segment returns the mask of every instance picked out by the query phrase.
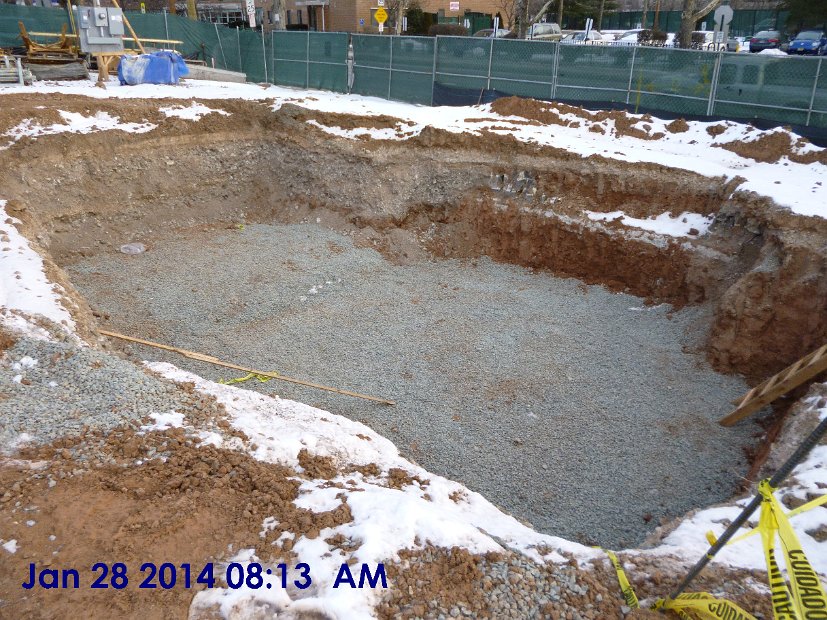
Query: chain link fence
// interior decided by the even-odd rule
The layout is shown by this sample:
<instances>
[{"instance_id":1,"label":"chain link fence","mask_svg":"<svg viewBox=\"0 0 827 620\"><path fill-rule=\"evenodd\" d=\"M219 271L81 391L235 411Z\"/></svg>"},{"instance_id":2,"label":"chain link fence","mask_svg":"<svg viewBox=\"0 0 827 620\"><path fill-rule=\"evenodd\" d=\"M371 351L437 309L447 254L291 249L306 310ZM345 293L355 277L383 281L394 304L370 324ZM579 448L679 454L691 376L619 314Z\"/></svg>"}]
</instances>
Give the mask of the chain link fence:
<instances>
[{"instance_id":1,"label":"chain link fence","mask_svg":"<svg viewBox=\"0 0 827 620\"><path fill-rule=\"evenodd\" d=\"M202 59L210 66L246 73L249 81L361 94L425 105L474 104L509 95L679 115L756 120L827 130L827 63L824 58L786 57L636 46L568 45L554 42L462 37L406 37L299 31L278 31L267 34L247 29L234 29L162 13L146 14L126 12L140 37L181 41L171 46L188 57ZM0 47L21 46L17 22L22 20L30 32L59 32L68 17L64 10L0 4ZM348 60L349 44L354 56Z\"/></svg>"}]
</instances>

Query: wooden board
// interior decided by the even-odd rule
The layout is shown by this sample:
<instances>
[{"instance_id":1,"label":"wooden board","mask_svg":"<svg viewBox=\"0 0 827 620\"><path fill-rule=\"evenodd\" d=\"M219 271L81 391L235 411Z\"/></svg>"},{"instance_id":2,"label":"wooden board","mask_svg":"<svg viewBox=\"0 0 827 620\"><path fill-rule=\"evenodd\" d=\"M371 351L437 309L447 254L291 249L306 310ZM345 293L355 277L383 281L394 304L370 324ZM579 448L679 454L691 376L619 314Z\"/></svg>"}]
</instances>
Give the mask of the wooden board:
<instances>
[{"instance_id":1,"label":"wooden board","mask_svg":"<svg viewBox=\"0 0 827 620\"><path fill-rule=\"evenodd\" d=\"M731 426L767 405L786 393L827 370L827 345L824 345L768 379L748 392L744 397L735 403L738 407L718 422L724 426Z\"/></svg>"}]
</instances>

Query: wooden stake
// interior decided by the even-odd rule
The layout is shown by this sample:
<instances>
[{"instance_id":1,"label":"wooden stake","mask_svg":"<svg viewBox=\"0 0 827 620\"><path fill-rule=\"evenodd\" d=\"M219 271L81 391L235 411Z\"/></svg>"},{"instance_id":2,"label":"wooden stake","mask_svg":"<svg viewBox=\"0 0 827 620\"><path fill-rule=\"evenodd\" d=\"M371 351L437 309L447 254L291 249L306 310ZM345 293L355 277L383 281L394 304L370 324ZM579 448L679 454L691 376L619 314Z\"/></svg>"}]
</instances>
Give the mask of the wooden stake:
<instances>
[{"instance_id":1,"label":"wooden stake","mask_svg":"<svg viewBox=\"0 0 827 620\"><path fill-rule=\"evenodd\" d=\"M124 22L132 36L141 53L141 54L145 54L145 50L137 35L131 25L124 12L123 17ZM121 8L117 0L112 0L114 7L119 9Z\"/></svg>"},{"instance_id":2,"label":"wooden stake","mask_svg":"<svg viewBox=\"0 0 827 620\"><path fill-rule=\"evenodd\" d=\"M262 371L222 361L213 356L137 338L106 330L98 330L100 334L110 337L132 342L176 353L192 359L223 367L272 378L322 390L390 405L396 405L394 401L345 390L289 377L276 373Z\"/></svg>"}]
</instances>

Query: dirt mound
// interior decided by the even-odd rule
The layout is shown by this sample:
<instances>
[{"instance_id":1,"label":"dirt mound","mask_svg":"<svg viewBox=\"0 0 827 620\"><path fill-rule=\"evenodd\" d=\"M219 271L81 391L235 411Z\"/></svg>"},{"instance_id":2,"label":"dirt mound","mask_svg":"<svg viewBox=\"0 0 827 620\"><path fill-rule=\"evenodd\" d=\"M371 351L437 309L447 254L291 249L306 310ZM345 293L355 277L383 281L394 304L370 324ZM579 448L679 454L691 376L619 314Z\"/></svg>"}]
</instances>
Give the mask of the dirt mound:
<instances>
[{"instance_id":1,"label":"dirt mound","mask_svg":"<svg viewBox=\"0 0 827 620\"><path fill-rule=\"evenodd\" d=\"M667 130L671 133L686 133L689 129L689 125L683 118L677 119L671 122L666 126Z\"/></svg>"},{"instance_id":2,"label":"dirt mound","mask_svg":"<svg viewBox=\"0 0 827 620\"><path fill-rule=\"evenodd\" d=\"M776 163L785 158L797 163L805 164L820 163L827 166L827 149L820 149L801 152L801 148L811 144L806 139L800 138L795 142L789 133L780 131L762 133L760 137L748 141L739 140L713 145L730 151L742 157L765 163Z\"/></svg>"},{"instance_id":3,"label":"dirt mound","mask_svg":"<svg viewBox=\"0 0 827 620\"><path fill-rule=\"evenodd\" d=\"M599 133L605 133L605 128L594 125L608 120L613 122L615 134L619 136L629 136L645 140L657 140L664 136L661 132L650 134L651 127L644 124L653 122L652 116L646 115L636 118L623 111L603 111L591 112L582 108L560 103L543 102L538 100L515 97L505 97L495 100L491 105L491 109L496 113L508 116L519 116L545 124L555 124L576 128L581 126L581 122L564 119L560 116L564 114L579 116L589 126L589 130ZM635 126L642 122L645 126L639 127Z\"/></svg>"},{"instance_id":4,"label":"dirt mound","mask_svg":"<svg viewBox=\"0 0 827 620\"><path fill-rule=\"evenodd\" d=\"M127 428L105 437L89 436L82 440L60 440L56 445L22 451L21 457L32 461L6 461L0 465L0 488L7 489L0 499L0 529L6 539L17 539L19 552L5 555L0 566L0 591L4 592L1 616L30 618L75 617L171 618L185 617L193 594L204 586L193 583L193 588L101 590L89 589L92 564L98 562L127 564L131 586L147 575L140 572L142 562L190 564L195 572L207 562L229 558L240 548L254 548L263 560L292 562L290 538L277 547L272 544L285 530L314 539L322 529L351 521L347 504L326 513L316 513L294 506L301 474L281 466L258 461L243 453L198 445L178 428L141 435ZM41 567L80 569L83 588L76 590L37 590L36 597L19 587L27 575L30 561ZM262 520L273 516L279 525L261 535ZM77 448L89 456L80 461L72 456Z\"/></svg>"}]
</instances>

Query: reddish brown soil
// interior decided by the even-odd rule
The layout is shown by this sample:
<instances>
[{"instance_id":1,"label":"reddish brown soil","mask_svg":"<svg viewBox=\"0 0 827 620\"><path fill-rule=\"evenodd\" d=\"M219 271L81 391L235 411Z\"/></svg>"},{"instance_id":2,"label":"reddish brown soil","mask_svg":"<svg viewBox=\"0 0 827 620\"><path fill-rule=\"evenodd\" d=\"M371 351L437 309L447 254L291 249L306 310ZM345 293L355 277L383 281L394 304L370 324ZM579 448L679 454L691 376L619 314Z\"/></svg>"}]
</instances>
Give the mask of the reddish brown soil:
<instances>
[{"instance_id":1,"label":"reddish brown soil","mask_svg":"<svg viewBox=\"0 0 827 620\"><path fill-rule=\"evenodd\" d=\"M688 123L683 119L676 119L668 124L666 127L669 132L674 133L684 133L688 131L689 127Z\"/></svg>"},{"instance_id":2,"label":"reddish brown soil","mask_svg":"<svg viewBox=\"0 0 827 620\"><path fill-rule=\"evenodd\" d=\"M794 162L805 164L819 163L827 165L827 149L822 149L801 154L794 150L809 143L802 138L794 142L789 134L780 132L766 133L760 137L750 141L735 141L713 145L735 153L742 157L753 159L760 162L775 163L785 157Z\"/></svg>"},{"instance_id":3,"label":"reddish brown soil","mask_svg":"<svg viewBox=\"0 0 827 620\"><path fill-rule=\"evenodd\" d=\"M260 462L238 452L193 445L178 428L141 436L128 429L101 438L89 435L82 440L64 440L51 447L25 451L21 456L43 464L34 470L24 461L0 462L0 488L7 490L0 498L0 529L6 539L16 538L20 550L14 554L4 553L0 568L0 618L54 618L59 609L61 617L112 618L185 618L192 597L202 587L147 590L136 588L142 562L190 563L194 567L232 556L232 549L255 548L262 559L292 561L289 543L276 548L270 544L286 529L314 538L320 529L348 522L351 518L347 505L323 514L295 508L299 473L280 466ZM21 587L32 561L39 567L78 568L84 582L79 590L25 590ZM93 563L127 563L131 586L121 590L90 590ZM114 457L116 465L90 466L73 459L74 450ZM140 465L133 464L151 448L170 454L167 461L152 460ZM275 517L280 525L262 538L259 534L264 517ZM50 488L48 478L58 481Z\"/></svg>"}]
</instances>

